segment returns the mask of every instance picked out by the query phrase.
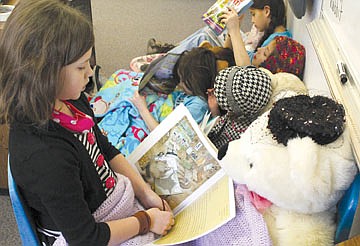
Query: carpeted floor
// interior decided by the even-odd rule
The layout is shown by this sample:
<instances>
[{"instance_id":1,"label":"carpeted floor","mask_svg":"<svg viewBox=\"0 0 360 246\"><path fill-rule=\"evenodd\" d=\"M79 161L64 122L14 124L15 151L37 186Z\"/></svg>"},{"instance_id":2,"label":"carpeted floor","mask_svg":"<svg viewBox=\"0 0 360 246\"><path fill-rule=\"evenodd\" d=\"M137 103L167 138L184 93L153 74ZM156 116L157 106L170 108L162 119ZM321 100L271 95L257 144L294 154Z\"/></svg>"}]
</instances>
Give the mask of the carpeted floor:
<instances>
[{"instance_id":1,"label":"carpeted floor","mask_svg":"<svg viewBox=\"0 0 360 246\"><path fill-rule=\"evenodd\" d=\"M5 246L16 246L21 245L21 243L16 223L12 210L11 204L9 196L4 195L0 195L0 245Z\"/></svg>"}]
</instances>

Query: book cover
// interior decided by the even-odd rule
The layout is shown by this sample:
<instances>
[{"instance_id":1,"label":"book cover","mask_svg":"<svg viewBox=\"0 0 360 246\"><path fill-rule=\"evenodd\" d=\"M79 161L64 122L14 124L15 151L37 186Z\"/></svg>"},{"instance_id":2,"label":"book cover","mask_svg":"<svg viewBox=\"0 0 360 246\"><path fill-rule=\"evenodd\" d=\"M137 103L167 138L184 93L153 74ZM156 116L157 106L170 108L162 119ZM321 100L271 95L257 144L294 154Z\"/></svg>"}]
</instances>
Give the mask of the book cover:
<instances>
[{"instance_id":1,"label":"book cover","mask_svg":"<svg viewBox=\"0 0 360 246\"><path fill-rule=\"evenodd\" d=\"M133 152L127 159L151 186L153 190L168 202L175 215L175 225L167 235L152 243L156 245L168 245L180 243L195 239L219 227L235 216L235 207L233 186L232 181L221 168L217 159L215 149L193 118L185 106L179 105Z\"/></svg>"},{"instance_id":2,"label":"book cover","mask_svg":"<svg viewBox=\"0 0 360 246\"><path fill-rule=\"evenodd\" d=\"M219 35L224 31L225 27L225 24L221 23L220 19L219 18L225 10L229 7L233 7L237 11L238 15L240 15L246 11L253 3L253 0L217 0L202 16L203 21L217 34L215 35Z\"/></svg>"}]
</instances>

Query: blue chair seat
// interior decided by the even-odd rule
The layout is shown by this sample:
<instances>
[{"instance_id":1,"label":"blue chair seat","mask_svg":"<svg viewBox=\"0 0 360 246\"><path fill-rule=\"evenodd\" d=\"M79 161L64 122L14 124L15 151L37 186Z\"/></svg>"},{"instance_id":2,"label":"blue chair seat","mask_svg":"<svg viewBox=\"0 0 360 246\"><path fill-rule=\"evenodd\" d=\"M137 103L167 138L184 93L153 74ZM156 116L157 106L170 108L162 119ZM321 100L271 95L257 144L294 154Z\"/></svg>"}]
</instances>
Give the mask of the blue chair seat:
<instances>
[{"instance_id":1,"label":"blue chair seat","mask_svg":"<svg viewBox=\"0 0 360 246\"><path fill-rule=\"evenodd\" d=\"M21 194L19 193L18 188L13 178L10 167L8 162L8 179L9 193L12 206L15 218L17 223L20 236L23 245L30 246L35 246L40 245L37 235L35 231L35 226L33 220L30 216L30 212L28 207L27 207Z\"/></svg>"},{"instance_id":2,"label":"blue chair seat","mask_svg":"<svg viewBox=\"0 0 360 246\"><path fill-rule=\"evenodd\" d=\"M355 178L353 182L344 195L338 204L337 219L337 228L335 236L335 242L336 244L346 240L351 237L350 233L353 227L354 222L356 222L354 219L356 211L359 206L360 182L360 174L358 173ZM357 218L358 221L360 218Z\"/></svg>"}]
</instances>

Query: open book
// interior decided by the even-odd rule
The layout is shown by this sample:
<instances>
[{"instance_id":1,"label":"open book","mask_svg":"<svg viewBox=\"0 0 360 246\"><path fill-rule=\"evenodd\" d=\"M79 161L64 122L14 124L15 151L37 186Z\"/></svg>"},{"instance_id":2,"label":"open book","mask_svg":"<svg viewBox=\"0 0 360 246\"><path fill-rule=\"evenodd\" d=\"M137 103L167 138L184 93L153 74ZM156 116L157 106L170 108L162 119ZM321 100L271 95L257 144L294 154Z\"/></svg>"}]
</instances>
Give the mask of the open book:
<instances>
[{"instance_id":1,"label":"open book","mask_svg":"<svg viewBox=\"0 0 360 246\"><path fill-rule=\"evenodd\" d=\"M221 168L217 159L215 149L193 118L185 106L179 105L153 132L126 158L159 195L166 200L174 211L176 224L167 235L153 242L154 245L170 245L189 241L195 239L212 231L224 224L235 216L235 206L233 185L232 181Z\"/></svg>"},{"instance_id":2,"label":"open book","mask_svg":"<svg viewBox=\"0 0 360 246\"><path fill-rule=\"evenodd\" d=\"M253 0L217 0L202 16L203 21L214 31L215 31L216 35L220 35L224 30L225 28L225 24L221 23L221 21L219 18L222 14L228 7L232 7L237 11L238 15L240 15L246 11L253 3Z\"/></svg>"}]
</instances>

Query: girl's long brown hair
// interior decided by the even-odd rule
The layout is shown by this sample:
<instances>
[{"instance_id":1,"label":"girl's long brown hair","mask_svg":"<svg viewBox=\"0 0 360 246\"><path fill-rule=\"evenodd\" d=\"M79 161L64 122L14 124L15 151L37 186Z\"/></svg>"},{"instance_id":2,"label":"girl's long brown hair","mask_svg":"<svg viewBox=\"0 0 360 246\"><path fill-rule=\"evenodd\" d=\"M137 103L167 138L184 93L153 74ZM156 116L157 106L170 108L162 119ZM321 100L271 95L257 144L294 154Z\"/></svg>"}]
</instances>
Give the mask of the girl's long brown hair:
<instances>
[{"instance_id":1,"label":"girl's long brown hair","mask_svg":"<svg viewBox=\"0 0 360 246\"><path fill-rule=\"evenodd\" d=\"M269 27L264 31L264 35L263 36L259 42L257 47L261 47L261 46L266 39L273 33L274 33L275 28L279 26L283 26L286 27L286 16L284 0L254 0L254 2L251 6L250 8L255 9L264 9L265 5L270 7L270 16L271 14Z\"/></svg>"},{"instance_id":2,"label":"girl's long brown hair","mask_svg":"<svg viewBox=\"0 0 360 246\"><path fill-rule=\"evenodd\" d=\"M63 67L76 61L90 49L94 46L94 36L92 26L88 19L78 11L57 0L29 0L20 1L6 22L0 43L0 123L7 123L21 122L40 126L45 124L50 119L56 98L63 85L59 78L60 71Z\"/></svg>"},{"instance_id":3,"label":"girl's long brown hair","mask_svg":"<svg viewBox=\"0 0 360 246\"><path fill-rule=\"evenodd\" d=\"M173 73L175 80L179 81L181 80L192 93L192 95L199 96L207 100L207 89L213 88L216 75L217 75L217 70L216 57L214 53L209 50L205 48L200 47L196 47L189 51L183 52L174 67Z\"/></svg>"}]
</instances>

